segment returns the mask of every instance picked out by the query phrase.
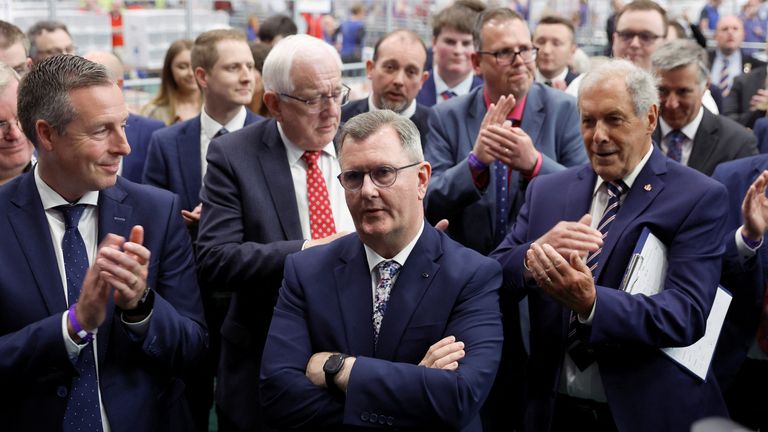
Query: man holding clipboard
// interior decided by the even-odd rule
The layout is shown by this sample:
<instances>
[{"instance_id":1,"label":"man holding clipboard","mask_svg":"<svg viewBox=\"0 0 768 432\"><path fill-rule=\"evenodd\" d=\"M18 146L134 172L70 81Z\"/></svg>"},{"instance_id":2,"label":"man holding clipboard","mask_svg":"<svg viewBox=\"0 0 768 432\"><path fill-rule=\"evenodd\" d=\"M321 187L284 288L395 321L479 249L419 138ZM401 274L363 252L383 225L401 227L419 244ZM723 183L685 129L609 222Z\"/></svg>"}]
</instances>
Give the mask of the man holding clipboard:
<instances>
[{"instance_id":1,"label":"man holding clipboard","mask_svg":"<svg viewBox=\"0 0 768 432\"><path fill-rule=\"evenodd\" d=\"M528 295L531 321L531 349L525 426L527 430L687 430L695 420L711 416L728 416L711 370L704 381L662 353L660 348L689 346L703 336L720 275L725 215L726 189L705 176L671 160L652 145L651 136L658 121L658 97L653 76L624 60L611 60L593 69L583 80L578 102L582 135L591 164L534 179L527 189L526 200L513 229L492 256L503 264L505 283L502 294L519 298ZM643 228L648 228L667 248L668 267L661 292L653 295L633 295L619 288Z\"/></svg>"}]
</instances>

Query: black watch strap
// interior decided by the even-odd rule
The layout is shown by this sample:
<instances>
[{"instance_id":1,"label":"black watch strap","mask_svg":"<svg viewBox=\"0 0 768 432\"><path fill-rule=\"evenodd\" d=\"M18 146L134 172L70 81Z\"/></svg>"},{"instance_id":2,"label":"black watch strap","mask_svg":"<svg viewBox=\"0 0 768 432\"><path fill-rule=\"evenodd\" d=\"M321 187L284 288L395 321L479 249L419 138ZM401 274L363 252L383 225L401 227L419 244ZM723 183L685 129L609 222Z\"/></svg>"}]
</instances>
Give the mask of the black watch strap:
<instances>
[{"instance_id":1,"label":"black watch strap","mask_svg":"<svg viewBox=\"0 0 768 432\"><path fill-rule=\"evenodd\" d=\"M343 394L340 389L339 389L334 380L336 375L343 369L344 363L347 357L345 354L337 353L329 356L324 365L323 369L325 376L326 385L330 392L337 395Z\"/></svg>"}]
</instances>

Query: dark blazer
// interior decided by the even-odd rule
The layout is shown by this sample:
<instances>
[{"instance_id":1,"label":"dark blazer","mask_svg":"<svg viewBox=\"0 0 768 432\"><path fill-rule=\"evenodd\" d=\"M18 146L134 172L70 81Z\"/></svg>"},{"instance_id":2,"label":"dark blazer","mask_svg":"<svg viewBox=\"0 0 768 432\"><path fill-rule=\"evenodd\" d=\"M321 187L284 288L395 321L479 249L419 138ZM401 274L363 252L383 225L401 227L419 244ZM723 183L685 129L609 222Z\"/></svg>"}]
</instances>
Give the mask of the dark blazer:
<instances>
[{"instance_id":1,"label":"dark blazer","mask_svg":"<svg viewBox=\"0 0 768 432\"><path fill-rule=\"evenodd\" d=\"M123 158L122 176L127 179L137 183L141 183L150 140L153 132L166 126L161 121L137 115L131 113L128 118L125 130L127 140L131 148L131 152Z\"/></svg>"},{"instance_id":2,"label":"dark blazer","mask_svg":"<svg viewBox=\"0 0 768 432\"><path fill-rule=\"evenodd\" d=\"M741 204L748 189L757 176L768 168L768 155L760 155L724 163L718 166L712 178L719 181L728 188L727 219L726 226L728 230L725 240L728 254L735 258L724 260L723 277L721 283L732 292L733 297L719 341L712 366L723 389L727 388L743 363L749 348L754 340L760 317L768 263L768 247L765 242L758 252L756 259L750 259L742 267L735 246L734 231L742 225Z\"/></svg>"},{"instance_id":3,"label":"dark blazer","mask_svg":"<svg viewBox=\"0 0 768 432\"><path fill-rule=\"evenodd\" d=\"M427 219L433 224L446 217L450 222L448 233L457 241L484 254L490 252L496 245L494 240L495 206L496 199L494 187L490 186L483 193L475 187L467 162L467 157L472 149L486 111L482 85L465 96L457 97L435 106L430 117L430 134L425 153L426 159L432 164L433 174L425 201ZM531 138L535 146L542 154L543 160L539 176L562 170L566 167L586 163L587 159L579 129L578 113L574 97L535 82L529 90L522 120L521 127ZM511 172L510 228L523 199L526 182L518 172ZM491 169L489 185L495 184L495 177Z\"/></svg>"},{"instance_id":4,"label":"dark blazer","mask_svg":"<svg viewBox=\"0 0 768 432\"><path fill-rule=\"evenodd\" d=\"M634 182L611 227L594 274L597 298L592 325L578 328L582 341L593 348L612 415L620 431L688 430L694 421L707 416L728 416L715 378L711 369L705 382L686 372L658 348L690 345L703 335L720 276L723 247L720 241L724 234L727 194L722 185L695 171L670 160L655 148L652 155ZM561 221L575 221L590 210L596 175L591 166L586 165L535 179L528 187L525 202L513 230L492 255L503 264L505 295L528 296L531 322L531 348L528 377L527 431L549 431L565 351L570 311L523 277L523 261L530 244ZM668 266L664 290L653 296L630 295L618 289L641 232L647 226L667 247Z\"/></svg>"},{"instance_id":5,"label":"dark blazer","mask_svg":"<svg viewBox=\"0 0 768 432\"><path fill-rule=\"evenodd\" d=\"M410 118L416 126L419 131L422 149L426 146L427 140L427 135L429 131L428 120L431 110L430 108L417 103L416 110L414 114ZM342 107L341 121L343 123L355 116L369 111L368 102L368 98L365 98L350 102L346 105Z\"/></svg>"},{"instance_id":6,"label":"dark blazer","mask_svg":"<svg viewBox=\"0 0 768 432\"><path fill-rule=\"evenodd\" d=\"M175 124L153 134L149 147L146 165L143 175L143 182L155 186L174 192L181 198L181 209L192 210L200 203L200 193L202 186L202 170L200 150L201 121L199 115L191 119ZM246 109L245 126L263 118Z\"/></svg>"},{"instance_id":7,"label":"dark blazer","mask_svg":"<svg viewBox=\"0 0 768 432\"><path fill-rule=\"evenodd\" d=\"M575 73L569 68L565 78L566 85L570 85L571 83L579 74Z\"/></svg>"},{"instance_id":8,"label":"dark blazer","mask_svg":"<svg viewBox=\"0 0 768 432\"><path fill-rule=\"evenodd\" d=\"M258 374L263 348L282 278L285 257L290 253L299 251L304 243L290 168L275 119L268 119L220 137L208 152L208 165L202 197L203 207L197 244L200 282L204 290L226 289L234 292L229 310L221 329L222 343L216 392L217 406L242 429L255 428L260 424Z\"/></svg>"},{"instance_id":9,"label":"dark blazer","mask_svg":"<svg viewBox=\"0 0 768 432\"><path fill-rule=\"evenodd\" d=\"M694 137L692 151L687 165L709 176L714 172L716 166L723 162L738 159L757 154L756 139L754 135L742 125L728 118L713 114L707 108L703 108L704 112L703 117ZM659 147L662 140L660 124L653 133L653 140Z\"/></svg>"},{"instance_id":10,"label":"dark blazer","mask_svg":"<svg viewBox=\"0 0 768 432\"><path fill-rule=\"evenodd\" d=\"M112 431L159 430L189 430L188 411L183 395L184 386L178 377L193 366L205 348L207 338L189 238L183 224L177 199L167 192L130 182L118 177L116 185L100 192L98 203L98 238L103 239L109 232L128 237L131 227L138 224L145 227L144 245L152 252L147 283L156 293L153 309L146 335L140 338L126 330L113 305L108 306L106 319L98 329L97 348L101 396ZM76 370L68 357L62 334L62 317L67 305L46 216L34 180L34 174L30 171L0 189L0 234L3 244L0 250L0 375L5 390L0 397L0 419L7 430L61 430L67 399Z\"/></svg>"},{"instance_id":11,"label":"dark blazer","mask_svg":"<svg viewBox=\"0 0 768 432\"><path fill-rule=\"evenodd\" d=\"M741 69L743 74L749 73L752 69L762 66L766 63L753 57L752 55L748 54L742 49L741 52ZM716 57L716 49L711 49L707 51L708 57L708 65L711 70Z\"/></svg>"},{"instance_id":12,"label":"dark blazer","mask_svg":"<svg viewBox=\"0 0 768 432\"><path fill-rule=\"evenodd\" d=\"M342 424L349 427L369 427L380 418L395 429L431 430L436 429L481 431L478 411L489 391L499 364L502 333L498 297L501 275L498 263L461 246L425 223L424 230L400 272L392 291L376 348L373 343L371 275L362 242L356 234L351 234L324 247L313 248L290 256L286 260L284 281L269 333L261 370L261 391L268 417L278 427L304 427L313 431L325 425L332 430L343 429ZM321 351L342 352L356 357L345 399L338 398L307 380L304 374L310 355ZM455 372L417 366L431 345L450 334L465 343L466 355Z\"/></svg>"},{"instance_id":13,"label":"dark blazer","mask_svg":"<svg viewBox=\"0 0 768 432\"><path fill-rule=\"evenodd\" d=\"M429 76L422 86L416 98L416 102L427 107L432 107L437 104L436 84L434 78L435 71L432 68L429 72ZM483 80L480 76L474 75L471 87L473 89L483 84Z\"/></svg>"},{"instance_id":14,"label":"dark blazer","mask_svg":"<svg viewBox=\"0 0 768 432\"><path fill-rule=\"evenodd\" d=\"M763 154L768 152L768 118L759 118L755 123L753 127L753 132L757 140L757 144L759 153Z\"/></svg>"},{"instance_id":15,"label":"dark blazer","mask_svg":"<svg viewBox=\"0 0 768 432\"><path fill-rule=\"evenodd\" d=\"M757 119L766 115L766 110L750 111L750 101L752 96L756 94L758 90L766 88L766 66L762 66L752 69L751 72L739 76L735 78L730 92L725 99L723 114L732 119L750 128L752 128Z\"/></svg>"}]
</instances>

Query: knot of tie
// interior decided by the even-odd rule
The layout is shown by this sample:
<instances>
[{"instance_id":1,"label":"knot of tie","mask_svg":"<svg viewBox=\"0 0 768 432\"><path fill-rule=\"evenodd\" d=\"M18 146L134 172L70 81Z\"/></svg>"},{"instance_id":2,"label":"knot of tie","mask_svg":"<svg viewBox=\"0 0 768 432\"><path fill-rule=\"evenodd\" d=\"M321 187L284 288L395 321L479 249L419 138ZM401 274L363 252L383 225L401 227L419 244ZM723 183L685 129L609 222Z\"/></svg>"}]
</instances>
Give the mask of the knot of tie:
<instances>
[{"instance_id":1,"label":"knot of tie","mask_svg":"<svg viewBox=\"0 0 768 432\"><path fill-rule=\"evenodd\" d=\"M215 133L214 138L218 138L230 132L225 128L223 126L222 128L218 130L216 134Z\"/></svg>"},{"instance_id":2,"label":"knot of tie","mask_svg":"<svg viewBox=\"0 0 768 432\"><path fill-rule=\"evenodd\" d=\"M609 198L620 197L624 193L625 193L628 188L626 184L621 180L611 182L607 182L606 185L609 194Z\"/></svg>"},{"instance_id":3,"label":"knot of tie","mask_svg":"<svg viewBox=\"0 0 768 432\"><path fill-rule=\"evenodd\" d=\"M441 93L441 98L442 96L443 100L448 100L458 95L454 92L450 90L446 90Z\"/></svg>"},{"instance_id":4,"label":"knot of tie","mask_svg":"<svg viewBox=\"0 0 768 432\"><path fill-rule=\"evenodd\" d=\"M301 158L306 162L308 166L318 165L317 164L317 162L320 156L320 151L305 151Z\"/></svg>"},{"instance_id":5,"label":"knot of tie","mask_svg":"<svg viewBox=\"0 0 768 432\"><path fill-rule=\"evenodd\" d=\"M65 225L65 230L75 229L78 227L79 221L86 207L86 204L76 204L74 205L63 205L55 207L64 217Z\"/></svg>"},{"instance_id":6,"label":"knot of tie","mask_svg":"<svg viewBox=\"0 0 768 432\"><path fill-rule=\"evenodd\" d=\"M382 262L377 265L377 271L379 276L380 284L381 281L390 280L398 273L401 267L400 264L393 260L388 260Z\"/></svg>"}]
</instances>

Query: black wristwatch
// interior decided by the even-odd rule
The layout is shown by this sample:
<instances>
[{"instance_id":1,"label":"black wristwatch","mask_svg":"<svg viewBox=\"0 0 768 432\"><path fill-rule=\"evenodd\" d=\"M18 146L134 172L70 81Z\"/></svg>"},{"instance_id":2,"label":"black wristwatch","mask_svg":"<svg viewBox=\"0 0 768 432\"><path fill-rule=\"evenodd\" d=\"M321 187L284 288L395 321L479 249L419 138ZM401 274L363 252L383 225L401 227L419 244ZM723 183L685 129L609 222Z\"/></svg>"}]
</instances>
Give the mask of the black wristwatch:
<instances>
[{"instance_id":1,"label":"black wristwatch","mask_svg":"<svg viewBox=\"0 0 768 432\"><path fill-rule=\"evenodd\" d=\"M347 357L345 354L337 353L329 356L324 364L323 369L325 376L326 384L329 391L336 393L341 393L340 389L336 385L334 381L335 376L343 369L344 362Z\"/></svg>"}]
</instances>

